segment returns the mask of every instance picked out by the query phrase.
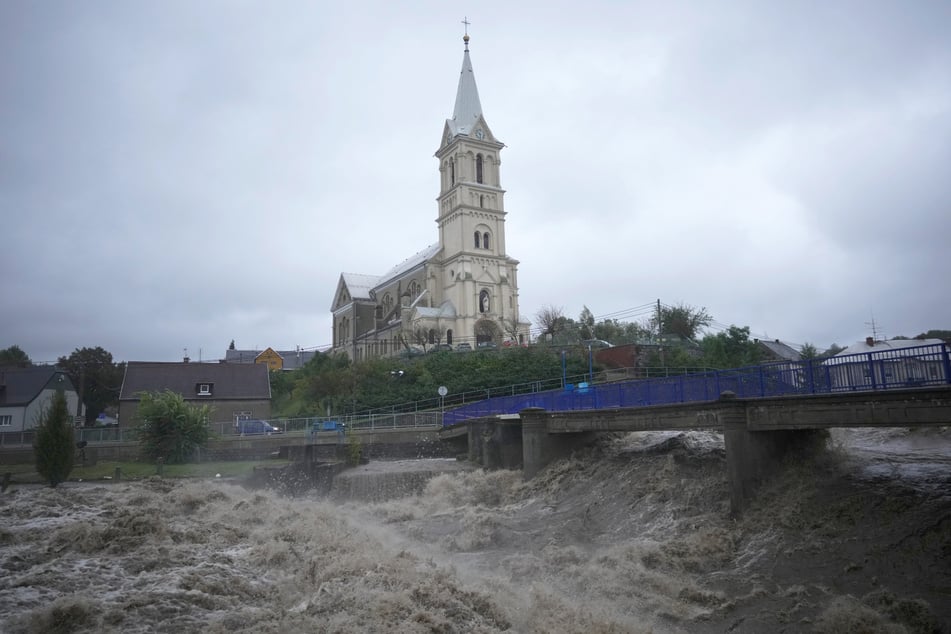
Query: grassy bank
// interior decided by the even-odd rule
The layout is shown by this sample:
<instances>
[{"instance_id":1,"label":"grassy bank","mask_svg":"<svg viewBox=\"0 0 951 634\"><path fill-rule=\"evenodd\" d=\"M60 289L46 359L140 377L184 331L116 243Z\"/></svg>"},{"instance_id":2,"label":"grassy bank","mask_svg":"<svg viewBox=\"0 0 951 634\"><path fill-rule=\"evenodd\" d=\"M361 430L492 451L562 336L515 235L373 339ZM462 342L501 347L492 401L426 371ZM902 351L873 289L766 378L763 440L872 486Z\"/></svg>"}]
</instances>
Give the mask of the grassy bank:
<instances>
[{"instance_id":1,"label":"grassy bank","mask_svg":"<svg viewBox=\"0 0 951 634\"><path fill-rule=\"evenodd\" d=\"M291 462L283 460L229 461L182 464L168 464L163 466L162 475L169 478L208 477L243 477L252 473L255 467L287 465ZM145 478L157 475L158 469L155 464L139 462L124 462L100 461L93 465L83 466L75 465L69 476L68 481L107 481L115 478L117 467L120 471L121 479L131 480ZM32 464L0 465L0 475L10 472L12 483L44 483Z\"/></svg>"}]
</instances>

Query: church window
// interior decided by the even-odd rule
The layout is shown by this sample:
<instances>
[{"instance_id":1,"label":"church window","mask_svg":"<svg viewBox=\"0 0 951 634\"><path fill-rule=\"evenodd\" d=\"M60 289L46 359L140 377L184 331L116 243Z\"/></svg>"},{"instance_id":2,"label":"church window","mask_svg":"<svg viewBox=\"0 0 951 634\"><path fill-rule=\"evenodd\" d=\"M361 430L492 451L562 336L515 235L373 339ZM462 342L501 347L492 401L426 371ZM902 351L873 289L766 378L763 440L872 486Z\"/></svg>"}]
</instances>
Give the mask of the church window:
<instances>
[{"instance_id":1,"label":"church window","mask_svg":"<svg viewBox=\"0 0 951 634\"><path fill-rule=\"evenodd\" d=\"M435 330L431 328L428 332L428 343L432 345L433 344L435 344L436 334Z\"/></svg>"},{"instance_id":2,"label":"church window","mask_svg":"<svg viewBox=\"0 0 951 634\"><path fill-rule=\"evenodd\" d=\"M483 183L483 158L481 154L476 155L476 183Z\"/></svg>"},{"instance_id":3,"label":"church window","mask_svg":"<svg viewBox=\"0 0 951 634\"><path fill-rule=\"evenodd\" d=\"M488 290L481 290L479 297L479 313L485 313L489 312L490 308L490 303L489 294Z\"/></svg>"},{"instance_id":4,"label":"church window","mask_svg":"<svg viewBox=\"0 0 951 634\"><path fill-rule=\"evenodd\" d=\"M446 334L446 343L450 345L452 345L453 341L453 333L452 329L447 329Z\"/></svg>"},{"instance_id":5,"label":"church window","mask_svg":"<svg viewBox=\"0 0 951 634\"><path fill-rule=\"evenodd\" d=\"M454 159L450 158L449 162L450 176L450 184L453 185L455 184L455 166Z\"/></svg>"},{"instance_id":6,"label":"church window","mask_svg":"<svg viewBox=\"0 0 951 634\"><path fill-rule=\"evenodd\" d=\"M476 231L474 234L474 245L476 249L480 248L481 244L481 236L480 232Z\"/></svg>"},{"instance_id":7,"label":"church window","mask_svg":"<svg viewBox=\"0 0 951 634\"><path fill-rule=\"evenodd\" d=\"M483 248L488 249L490 248L489 235L488 231L487 232L483 234Z\"/></svg>"},{"instance_id":8,"label":"church window","mask_svg":"<svg viewBox=\"0 0 951 634\"><path fill-rule=\"evenodd\" d=\"M484 195L480 195L479 198L479 203L480 208L484 207Z\"/></svg>"}]
</instances>

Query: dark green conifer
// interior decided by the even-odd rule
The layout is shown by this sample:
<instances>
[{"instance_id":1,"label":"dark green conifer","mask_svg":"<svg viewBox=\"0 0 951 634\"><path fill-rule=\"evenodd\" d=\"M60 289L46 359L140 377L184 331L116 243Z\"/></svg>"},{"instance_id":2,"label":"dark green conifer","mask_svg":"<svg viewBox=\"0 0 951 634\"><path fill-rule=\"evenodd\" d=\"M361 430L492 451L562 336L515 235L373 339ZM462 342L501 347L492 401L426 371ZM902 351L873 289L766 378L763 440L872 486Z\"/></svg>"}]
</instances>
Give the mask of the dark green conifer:
<instances>
[{"instance_id":1,"label":"dark green conifer","mask_svg":"<svg viewBox=\"0 0 951 634\"><path fill-rule=\"evenodd\" d=\"M65 395L62 391L55 391L50 405L41 416L35 434L33 447L37 472L54 487L67 479L73 467L74 459L74 433Z\"/></svg>"}]
</instances>

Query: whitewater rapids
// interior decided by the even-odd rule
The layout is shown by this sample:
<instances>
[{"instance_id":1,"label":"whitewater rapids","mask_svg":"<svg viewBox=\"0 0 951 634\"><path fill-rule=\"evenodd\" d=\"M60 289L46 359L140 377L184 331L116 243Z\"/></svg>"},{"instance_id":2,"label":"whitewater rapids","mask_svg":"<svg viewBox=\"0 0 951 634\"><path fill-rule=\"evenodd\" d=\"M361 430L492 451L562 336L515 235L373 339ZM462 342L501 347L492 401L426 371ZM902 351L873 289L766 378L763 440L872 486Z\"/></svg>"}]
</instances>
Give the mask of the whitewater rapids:
<instances>
[{"instance_id":1,"label":"whitewater rapids","mask_svg":"<svg viewBox=\"0 0 951 634\"><path fill-rule=\"evenodd\" d=\"M950 632L951 624L951 433L893 430L889 432L836 432L826 451L788 463L739 519L730 518L722 436L710 433L644 433L609 437L523 483L520 472L464 470L434 476L419 494L381 502L337 500L314 495L289 497L228 482L160 479L105 484L67 483L57 488L14 486L0 497L0 632L457 632L461 633L624 632Z\"/></svg>"}]
</instances>

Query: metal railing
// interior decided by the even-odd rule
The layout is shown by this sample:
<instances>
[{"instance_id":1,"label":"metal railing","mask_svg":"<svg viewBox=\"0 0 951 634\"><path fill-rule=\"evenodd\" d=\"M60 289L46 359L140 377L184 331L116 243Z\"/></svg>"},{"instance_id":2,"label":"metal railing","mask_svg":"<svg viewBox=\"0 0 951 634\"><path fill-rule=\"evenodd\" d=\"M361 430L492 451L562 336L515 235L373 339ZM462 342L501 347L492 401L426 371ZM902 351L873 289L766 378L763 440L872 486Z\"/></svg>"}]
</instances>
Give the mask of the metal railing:
<instances>
[{"instance_id":1,"label":"metal railing","mask_svg":"<svg viewBox=\"0 0 951 634\"><path fill-rule=\"evenodd\" d=\"M951 384L951 362L947 344L939 344L896 349L885 349L858 354L800 361L787 361L727 370L718 370L659 378L626 381L597 385L582 383L567 386L560 390L493 398L455 408L444 413L444 425L452 425L472 418L503 414L513 414L530 407L539 407L550 411L631 407L716 400L722 392L730 391L740 398L759 398L771 396L817 394L856 391L870 391Z\"/></svg>"},{"instance_id":2,"label":"metal railing","mask_svg":"<svg viewBox=\"0 0 951 634\"><path fill-rule=\"evenodd\" d=\"M626 372L640 378L593 384L590 373L472 391L446 397L442 403L437 399L403 404L359 414L336 417L307 417L268 420L284 434L305 435L312 433L315 424L342 422L345 430L377 430L452 425L472 418L502 414L514 414L528 407L540 407L550 411L630 407L715 400L723 391L731 391L741 398L881 390L951 384L951 361L946 343L897 349L886 348L858 354L799 361L785 361L734 369L693 371L689 368L629 368ZM136 442L137 430L133 427L77 428L75 440L91 443ZM0 432L0 446L32 445L34 430ZM210 422L210 430L221 437L236 436L234 422Z\"/></svg>"}]
</instances>

